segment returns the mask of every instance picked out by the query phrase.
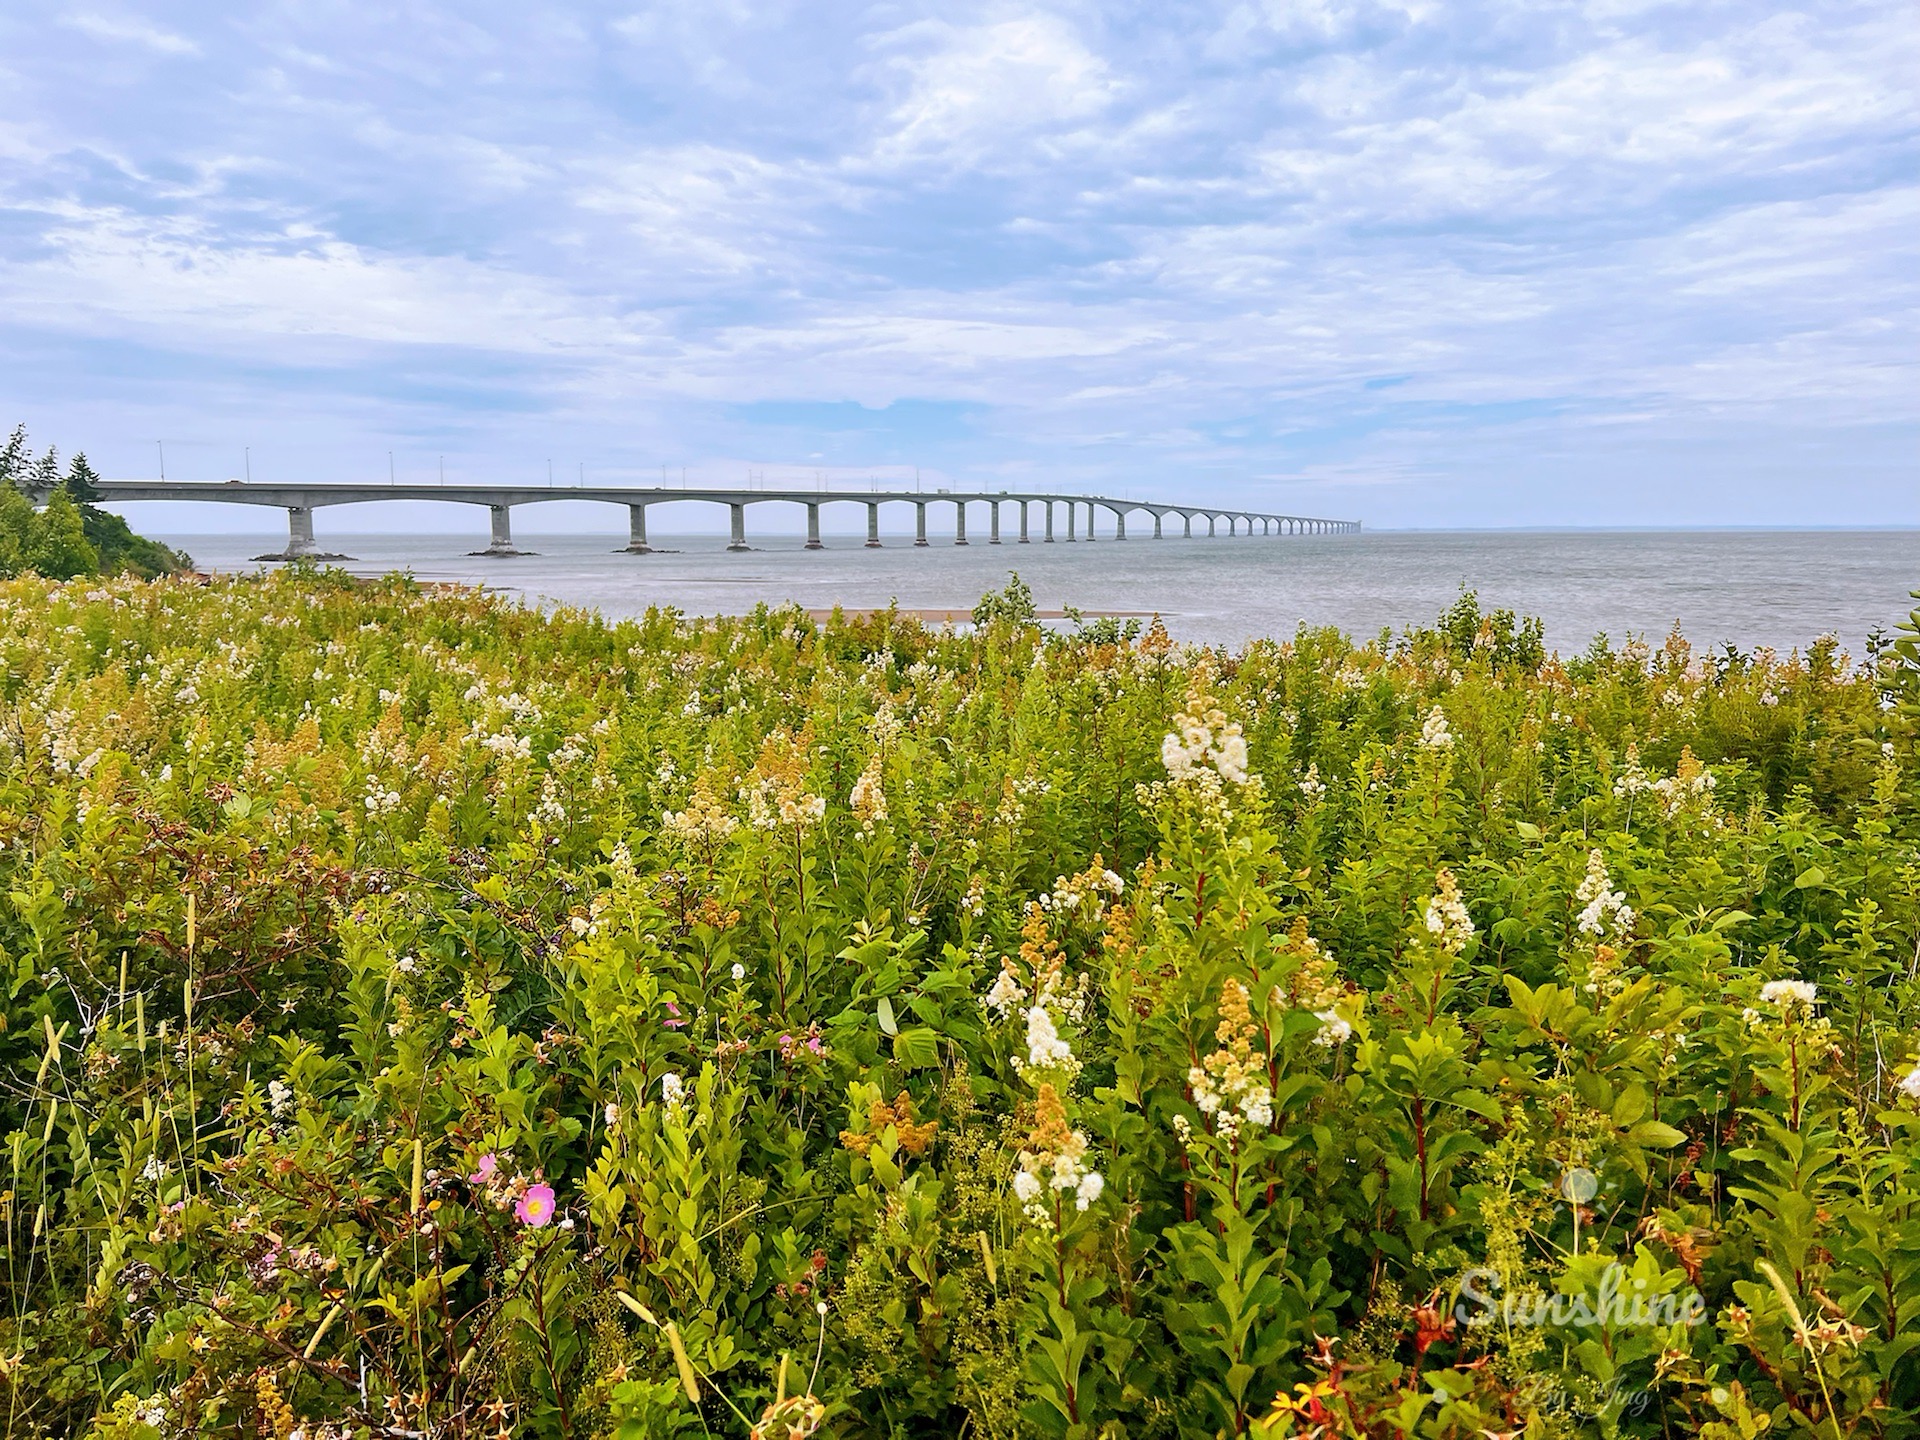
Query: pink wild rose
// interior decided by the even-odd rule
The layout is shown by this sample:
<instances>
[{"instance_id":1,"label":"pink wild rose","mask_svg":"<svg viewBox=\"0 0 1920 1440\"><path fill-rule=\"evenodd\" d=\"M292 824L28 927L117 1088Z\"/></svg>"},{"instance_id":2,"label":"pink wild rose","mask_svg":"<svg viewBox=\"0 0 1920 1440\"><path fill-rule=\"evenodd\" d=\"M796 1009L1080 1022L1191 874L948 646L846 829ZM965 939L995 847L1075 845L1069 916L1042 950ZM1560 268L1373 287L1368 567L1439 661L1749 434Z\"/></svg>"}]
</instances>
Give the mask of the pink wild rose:
<instances>
[{"instance_id":1,"label":"pink wild rose","mask_svg":"<svg viewBox=\"0 0 1920 1440\"><path fill-rule=\"evenodd\" d=\"M524 1225L534 1228L544 1227L552 1220L555 1210L555 1198L553 1189L548 1185L541 1183L529 1186L515 1207L514 1216Z\"/></svg>"}]
</instances>

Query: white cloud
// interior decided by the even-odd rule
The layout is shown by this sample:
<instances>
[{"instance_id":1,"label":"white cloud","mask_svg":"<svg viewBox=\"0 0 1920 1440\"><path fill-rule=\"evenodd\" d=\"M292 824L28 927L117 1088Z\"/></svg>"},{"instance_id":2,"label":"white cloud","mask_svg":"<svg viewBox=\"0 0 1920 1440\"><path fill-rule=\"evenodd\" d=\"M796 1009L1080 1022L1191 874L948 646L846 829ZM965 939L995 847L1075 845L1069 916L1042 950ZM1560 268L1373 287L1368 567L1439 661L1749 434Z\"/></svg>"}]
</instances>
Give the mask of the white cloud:
<instances>
[{"instance_id":1,"label":"white cloud","mask_svg":"<svg viewBox=\"0 0 1920 1440\"><path fill-rule=\"evenodd\" d=\"M330 376L433 367L447 390L352 402L398 426L515 425L515 412L476 416L458 381L512 373L523 405L623 445L643 410L670 454L741 453L725 407L754 399L978 405L993 443L926 454L929 468L1122 467L1163 455L1216 474L1317 476L1327 486L1483 474L1490 454L1517 476L1538 456L1710 431L1730 455L1770 425L1817 450L1848 426L1913 433L1920 327L1920 150L1909 121L1920 36L1895 0L1850 0L1807 14L1739 1L1542 11L1497 0L1460 10L1341 0L1247 0L1131 12L1083 0L954 11L913 0L871 11L754 0L661 3L593 25L540 12L492 16L421 0L399 15L351 0L321 9L280 0L236 27L208 22L172 36L102 10L27 44L0 21L20 82L0 142L0 196L0 354L56 337L125 343L167 355L166 379L126 382L147 404L190 403L195 375L245 356L262 399L321 407ZM108 108L84 100L98 53L73 33L217 61L225 87L190 90L132 73ZM13 368L91 394L96 369Z\"/></svg>"},{"instance_id":2,"label":"white cloud","mask_svg":"<svg viewBox=\"0 0 1920 1440\"><path fill-rule=\"evenodd\" d=\"M115 16L94 12L78 12L64 17L63 24L106 43L135 45L163 55L186 56L201 54L200 47L191 40L135 17Z\"/></svg>"},{"instance_id":3,"label":"white cloud","mask_svg":"<svg viewBox=\"0 0 1920 1440\"><path fill-rule=\"evenodd\" d=\"M1010 150L1084 127L1107 108L1121 88L1103 59L1089 50L1071 26L1056 16L1038 13L965 27L942 21L920 21L876 38L872 46L883 55L882 81L895 95L870 152L879 164L898 166L932 162L970 166L1005 162Z\"/></svg>"}]
</instances>

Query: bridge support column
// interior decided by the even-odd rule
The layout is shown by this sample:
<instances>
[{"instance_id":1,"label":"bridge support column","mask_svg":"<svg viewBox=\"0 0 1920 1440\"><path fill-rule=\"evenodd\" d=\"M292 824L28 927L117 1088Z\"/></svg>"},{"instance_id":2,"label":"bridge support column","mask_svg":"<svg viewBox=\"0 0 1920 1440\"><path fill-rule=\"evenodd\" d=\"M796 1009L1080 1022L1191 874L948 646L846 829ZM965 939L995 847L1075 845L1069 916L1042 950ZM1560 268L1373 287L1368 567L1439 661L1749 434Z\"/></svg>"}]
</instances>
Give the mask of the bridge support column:
<instances>
[{"instance_id":1,"label":"bridge support column","mask_svg":"<svg viewBox=\"0 0 1920 1440\"><path fill-rule=\"evenodd\" d=\"M729 551L747 551L750 547L746 544L744 521L745 503L730 503L731 519L731 530L730 541L727 547Z\"/></svg>"},{"instance_id":2,"label":"bridge support column","mask_svg":"<svg viewBox=\"0 0 1920 1440\"><path fill-rule=\"evenodd\" d=\"M1162 531L1162 515L1156 511L1153 516L1153 538L1157 540L1163 538Z\"/></svg>"},{"instance_id":3,"label":"bridge support column","mask_svg":"<svg viewBox=\"0 0 1920 1440\"><path fill-rule=\"evenodd\" d=\"M1183 538L1192 538L1192 517L1189 513L1183 516Z\"/></svg>"},{"instance_id":4,"label":"bridge support column","mask_svg":"<svg viewBox=\"0 0 1920 1440\"><path fill-rule=\"evenodd\" d=\"M1215 538L1217 533L1216 524L1217 517L1210 514L1207 516L1208 530L1208 538Z\"/></svg>"},{"instance_id":5,"label":"bridge support column","mask_svg":"<svg viewBox=\"0 0 1920 1440\"><path fill-rule=\"evenodd\" d=\"M1054 506L1051 500L1043 502L1045 507L1044 526L1044 536L1043 543L1055 543L1054 528Z\"/></svg>"},{"instance_id":6,"label":"bridge support column","mask_svg":"<svg viewBox=\"0 0 1920 1440\"><path fill-rule=\"evenodd\" d=\"M867 503L868 519L866 548L881 548L881 541L879 537L879 507L877 503Z\"/></svg>"},{"instance_id":7,"label":"bridge support column","mask_svg":"<svg viewBox=\"0 0 1920 1440\"><path fill-rule=\"evenodd\" d=\"M1023 500L1019 502L1019 539L1018 543L1025 544L1029 543L1028 502Z\"/></svg>"},{"instance_id":8,"label":"bridge support column","mask_svg":"<svg viewBox=\"0 0 1920 1440\"><path fill-rule=\"evenodd\" d=\"M966 533L966 503L962 501L955 501L956 514L955 545L960 546L968 545Z\"/></svg>"},{"instance_id":9,"label":"bridge support column","mask_svg":"<svg viewBox=\"0 0 1920 1440\"><path fill-rule=\"evenodd\" d=\"M514 547L510 527L510 506L502 504L489 505L490 517L490 542L483 554L491 556L513 556L521 553Z\"/></svg>"},{"instance_id":10,"label":"bridge support column","mask_svg":"<svg viewBox=\"0 0 1920 1440\"><path fill-rule=\"evenodd\" d=\"M926 534L926 506L924 502L915 502L916 518L916 534L915 543L916 547L924 547L928 545Z\"/></svg>"},{"instance_id":11,"label":"bridge support column","mask_svg":"<svg viewBox=\"0 0 1920 1440\"><path fill-rule=\"evenodd\" d=\"M1115 511L1116 532L1115 539L1122 541L1126 538L1125 523L1125 512Z\"/></svg>"},{"instance_id":12,"label":"bridge support column","mask_svg":"<svg viewBox=\"0 0 1920 1440\"><path fill-rule=\"evenodd\" d=\"M627 548L630 553L644 554L652 552L648 540L646 522L646 506L642 504L629 505L630 517L630 542Z\"/></svg>"},{"instance_id":13,"label":"bridge support column","mask_svg":"<svg viewBox=\"0 0 1920 1440\"><path fill-rule=\"evenodd\" d=\"M818 550L824 548L820 538L819 525L819 504L810 502L806 507L807 515L807 539L805 549Z\"/></svg>"},{"instance_id":14,"label":"bridge support column","mask_svg":"<svg viewBox=\"0 0 1920 1440\"><path fill-rule=\"evenodd\" d=\"M1092 543L1095 539L1095 508L1092 502L1087 502L1088 516L1086 534L1087 543Z\"/></svg>"},{"instance_id":15,"label":"bridge support column","mask_svg":"<svg viewBox=\"0 0 1920 1440\"><path fill-rule=\"evenodd\" d=\"M1001 544L1000 531L1000 506L998 501L989 501L990 534L989 543L993 545Z\"/></svg>"},{"instance_id":16,"label":"bridge support column","mask_svg":"<svg viewBox=\"0 0 1920 1440\"><path fill-rule=\"evenodd\" d=\"M1065 538L1065 543L1076 543L1076 535L1078 503L1070 501L1066 503L1067 519L1067 530Z\"/></svg>"},{"instance_id":17,"label":"bridge support column","mask_svg":"<svg viewBox=\"0 0 1920 1440\"><path fill-rule=\"evenodd\" d=\"M302 506L288 508L289 538L286 554L288 558L318 554L318 548L314 532L311 508Z\"/></svg>"}]
</instances>

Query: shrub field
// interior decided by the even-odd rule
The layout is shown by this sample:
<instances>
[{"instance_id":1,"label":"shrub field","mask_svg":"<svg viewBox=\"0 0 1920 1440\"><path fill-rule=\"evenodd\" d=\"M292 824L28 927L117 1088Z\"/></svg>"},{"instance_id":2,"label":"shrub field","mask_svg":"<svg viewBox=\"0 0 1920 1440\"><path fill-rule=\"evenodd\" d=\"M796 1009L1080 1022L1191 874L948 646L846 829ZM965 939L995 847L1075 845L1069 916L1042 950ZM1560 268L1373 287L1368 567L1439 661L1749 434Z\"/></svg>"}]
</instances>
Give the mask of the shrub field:
<instances>
[{"instance_id":1,"label":"shrub field","mask_svg":"<svg viewBox=\"0 0 1920 1440\"><path fill-rule=\"evenodd\" d=\"M1183 1437L1908 1436L1920 1431L1920 655L1915 636L1850 657L1828 638L1790 656L1631 642L1552 657L1534 627L1463 600L1432 629L1358 643L1324 630L1220 652L1109 621L1043 630L1017 582L958 633L887 615L815 626L799 611L625 622L312 572L208 582L15 579L0 586L5 706L0 738L0 1286L0 1399L9 1436L523 1437Z\"/></svg>"}]
</instances>

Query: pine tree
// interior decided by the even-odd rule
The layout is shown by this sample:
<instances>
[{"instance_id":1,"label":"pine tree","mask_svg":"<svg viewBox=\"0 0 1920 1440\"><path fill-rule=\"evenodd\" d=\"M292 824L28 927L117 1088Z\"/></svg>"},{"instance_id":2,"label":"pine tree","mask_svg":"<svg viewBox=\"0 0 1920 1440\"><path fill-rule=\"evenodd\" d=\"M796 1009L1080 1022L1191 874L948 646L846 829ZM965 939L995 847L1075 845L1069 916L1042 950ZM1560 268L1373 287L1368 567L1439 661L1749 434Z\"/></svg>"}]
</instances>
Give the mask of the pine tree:
<instances>
[{"instance_id":1,"label":"pine tree","mask_svg":"<svg viewBox=\"0 0 1920 1440\"><path fill-rule=\"evenodd\" d=\"M68 496L78 505L85 505L96 501L101 497L98 487L99 475L94 471L83 452L78 452L72 457L63 486Z\"/></svg>"},{"instance_id":2,"label":"pine tree","mask_svg":"<svg viewBox=\"0 0 1920 1440\"><path fill-rule=\"evenodd\" d=\"M17 425L0 452L0 485L19 485L24 482L29 453L24 425Z\"/></svg>"},{"instance_id":3,"label":"pine tree","mask_svg":"<svg viewBox=\"0 0 1920 1440\"><path fill-rule=\"evenodd\" d=\"M56 449L50 446L39 460L32 464L21 487L35 503L43 503L60 485L61 479Z\"/></svg>"}]
</instances>

